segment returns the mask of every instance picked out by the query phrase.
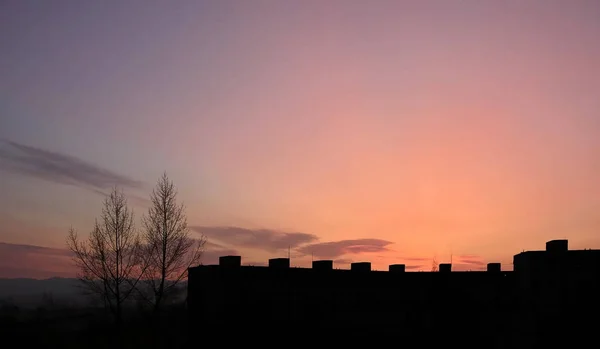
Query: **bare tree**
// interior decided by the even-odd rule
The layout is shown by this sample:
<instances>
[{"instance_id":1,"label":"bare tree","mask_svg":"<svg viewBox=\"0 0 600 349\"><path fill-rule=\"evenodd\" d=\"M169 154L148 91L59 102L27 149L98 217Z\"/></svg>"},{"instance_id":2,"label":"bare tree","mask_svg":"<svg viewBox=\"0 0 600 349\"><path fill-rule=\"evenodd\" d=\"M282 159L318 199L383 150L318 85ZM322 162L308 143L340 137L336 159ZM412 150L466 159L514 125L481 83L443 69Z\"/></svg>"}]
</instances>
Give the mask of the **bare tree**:
<instances>
[{"instance_id":1,"label":"bare tree","mask_svg":"<svg viewBox=\"0 0 600 349\"><path fill-rule=\"evenodd\" d=\"M437 260L437 258L438 257L434 256L432 261L432 265L431 272L437 272L439 268L439 264Z\"/></svg>"},{"instance_id":2,"label":"bare tree","mask_svg":"<svg viewBox=\"0 0 600 349\"><path fill-rule=\"evenodd\" d=\"M151 195L151 207L143 218L145 251L144 257L147 267L144 274L144 280L151 294L150 300L153 306L154 312L158 312L164 302L176 293L178 284L187 277L187 271L190 266L199 264L206 239L202 236L198 239L194 239L190 236L184 204L177 204L177 191L173 183L165 172L158 181L156 186Z\"/></svg>"},{"instance_id":3,"label":"bare tree","mask_svg":"<svg viewBox=\"0 0 600 349\"><path fill-rule=\"evenodd\" d=\"M96 221L87 241L81 240L75 229L71 228L67 240L67 246L72 252L74 261L79 269L78 278L89 293L100 296L115 318L117 327L121 326L123 304L131 295L142 275L143 267L141 263L141 247L139 237L135 229L133 211L128 207L126 198L122 191L114 188L109 195L105 198L100 219Z\"/></svg>"}]
</instances>

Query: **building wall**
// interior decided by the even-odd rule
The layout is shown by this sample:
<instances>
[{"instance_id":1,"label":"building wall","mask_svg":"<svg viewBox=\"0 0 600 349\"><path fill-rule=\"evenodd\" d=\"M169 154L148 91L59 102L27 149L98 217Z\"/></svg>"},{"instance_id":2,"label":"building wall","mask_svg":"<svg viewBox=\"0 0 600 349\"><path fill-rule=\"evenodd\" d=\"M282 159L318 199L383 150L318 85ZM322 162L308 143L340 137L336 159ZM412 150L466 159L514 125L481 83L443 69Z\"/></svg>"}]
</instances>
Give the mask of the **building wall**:
<instances>
[{"instance_id":1,"label":"building wall","mask_svg":"<svg viewBox=\"0 0 600 349\"><path fill-rule=\"evenodd\" d=\"M233 317L237 323L251 322L270 323L302 326L309 323L315 326L328 327L406 327L417 322L423 322L426 318L435 322L462 316L467 307L487 314L491 308L500 308L509 293L504 291L512 288L512 276L511 272L499 273L476 272L434 273L398 273L379 272L359 273L343 270L334 270L327 272L315 272L310 269L273 270L266 267L241 267L236 270L222 270L217 266L205 266L190 270L189 294L190 300L190 309L198 321L216 324L227 324Z\"/></svg>"},{"instance_id":2,"label":"building wall","mask_svg":"<svg viewBox=\"0 0 600 349\"><path fill-rule=\"evenodd\" d=\"M432 331L457 334L466 329L477 332L479 336L496 336L503 332L504 339L518 336L519 340L542 333L557 336L559 323L564 328L586 328L593 324L584 320L599 309L600 251L585 250L560 253L537 251L520 253L514 257L514 272L396 272L336 270L318 270L299 268L237 267L203 266L190 269L188 288L188 303L192 321L203 326L234 327L316 328L349 331L367 328L388 329L405 333L431 335Z\"/></svg>"}]
</instances>

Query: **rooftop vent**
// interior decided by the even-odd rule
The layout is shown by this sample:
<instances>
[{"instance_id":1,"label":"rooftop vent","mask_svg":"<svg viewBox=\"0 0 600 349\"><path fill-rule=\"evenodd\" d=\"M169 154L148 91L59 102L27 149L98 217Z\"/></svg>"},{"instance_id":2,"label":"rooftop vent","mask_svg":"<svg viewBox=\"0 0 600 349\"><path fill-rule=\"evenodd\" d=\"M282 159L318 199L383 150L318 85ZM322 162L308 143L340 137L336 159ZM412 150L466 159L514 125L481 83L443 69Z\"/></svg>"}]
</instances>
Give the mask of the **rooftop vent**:
<instances>
[{"instance_id":1,"label":"rooftop vent","mask_svg":"<svg viewBox=\"0 0 600 349\"><path fill-rule=\"evenodd\" d=\"M312 269L317 270L332 270L333 268L333 261L331 260L318 260L312 262Z\"/></svg>"},{"instance_id":2,"label":"rooftop vent","mask_svg":"<svg viewBox=\"0 0 600 349\"><path fill-rule=\"evenodd\" d=\"M451 272L452 266L452 264L448 263L442 263L440 264L439 265L439 272L443 272L446 273Z\"/></svg>"},{"instance_id":3,"label":"rooftop vent","mask_svg":"<svg viewBox=\"0 0 600 349\"><path fill-rule=\"evenodd\" d=\"M284 269L289 269L290 267L290 262L289 258L272 258L274 259L269 259L269 268Z\"/></svg>"},{"instance_id":4,"label":"rooftop vent","mask_svg":"<svg viewBox=\"0 0 600 349\"><path fill-rule=\"evenodd\" d=\"M371 271L371 263L369 262L354 262L356 263L351 263L351 270L354 271Z\"/></svg>"},{"instance_id":5,"label":"rooftop vent","mask_svg":"<svg viewBox=\"0 0 600 349\"><path fill-rule=\"evenodd\" d=\"M501 272L501 263L488 263L487 266L487 271L490 272L498 273Z\"/></svg>"},{"instance_id":6,"label":"rooftop vent","mask_svg":"<svg viewBox=\"0 0 600 349\"><path fill-rule=\"evenodd\" d=\"M219 257L219 264L220 266L229 267L240 267L241 265L241 256L235 256L232 255L228 256L223 256Z\"/></svg>"},{"instance_id":7,"label":"rooftop vent","mask_svg":"<svg viewBox=\"0 0 600 349\"><path fill-rule=\"evenodd\" d=\"M401 272L401 273L405 272L406 268L405 264L391 264L393 265L389 265L389 272Z\"/></svg>"},{"instance_id":8,"label":"rooftop vent","mask_svg":"<svg viewBox=\"0 0 600 349\"><path fill-rule=\"evenodd\" d=\"M551 253L564 252L568 251L568 240L564 239L566 240L553 240L546 242L546 251Z\"/></svg>"}]
</instances>

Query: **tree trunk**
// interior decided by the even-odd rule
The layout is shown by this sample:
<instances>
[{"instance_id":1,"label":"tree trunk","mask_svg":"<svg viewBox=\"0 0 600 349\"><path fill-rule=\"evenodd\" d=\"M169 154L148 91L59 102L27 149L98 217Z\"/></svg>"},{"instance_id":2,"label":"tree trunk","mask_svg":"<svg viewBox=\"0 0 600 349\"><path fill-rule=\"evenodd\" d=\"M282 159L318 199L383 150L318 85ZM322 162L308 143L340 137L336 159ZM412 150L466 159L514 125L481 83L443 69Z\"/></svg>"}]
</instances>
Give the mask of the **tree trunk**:
<instances>
[{"instance_id":1,"label":"tree trunk","mask_svg":"<svg viewBox=\"0 0 600 349\"><path fill-rule=\"evenodd\" d=\"M116 340L119 344L118 346L120 347L122 331L122 314L121 303L117 300L115 315L115 323L116 329L115 327Z\"/></svg>"},{"instance_id":2,"label":"tree trunk","mask_svg":"<svg viewBox=\"0 0 600 349\"><path fill-rule=\"evenodd\" d=\"M159 289L159 291L156 296L155 302L153 310L154 314L157 314L159 310L161 301L162 301L162 289L163 285L161 282L161 285Z\"/></svg>"}]
</instances>

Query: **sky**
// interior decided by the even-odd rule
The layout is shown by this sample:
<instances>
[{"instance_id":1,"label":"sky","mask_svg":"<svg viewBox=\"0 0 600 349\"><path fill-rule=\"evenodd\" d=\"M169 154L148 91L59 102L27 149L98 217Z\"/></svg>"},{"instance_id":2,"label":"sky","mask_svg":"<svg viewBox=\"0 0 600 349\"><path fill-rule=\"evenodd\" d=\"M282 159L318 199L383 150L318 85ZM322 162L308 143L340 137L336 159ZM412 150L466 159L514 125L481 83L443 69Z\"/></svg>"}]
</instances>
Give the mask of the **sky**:
<instances>
[{"instance_id":1,"label":"sky","mask_svg":"<svg viewBox=\"0 0 600 349\"><path fill-rule=\"evenodd\" d=\"M100 212L103 194L116 185L124 190L138 219L144 214L152 187L165 170L176 185L194 237L203 234L209 240L203 263L214 263L219 255L240 254L244 264L263 265L270 258L291 255L293 266L309 266L311 259L334 259L336 267L347 268L350 261L371 261L375 269L386 270L388 264L405 263L408 270L429 270L433 261L454 263L457 270L481 270L489 262L501 262L510 271L514 253L544 248L546 240L568 238L571 248L600 248L600 2L547 0L463 1L355 1L351 0L247 1L52 1L9 0L0 2L0 252L0 277L66 276L74 272L65 252L65 238L70 225L86 235Z\"/></svg>"}]
</instances>

